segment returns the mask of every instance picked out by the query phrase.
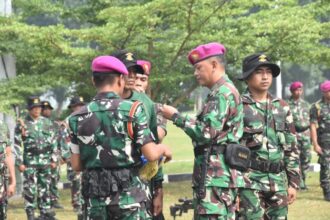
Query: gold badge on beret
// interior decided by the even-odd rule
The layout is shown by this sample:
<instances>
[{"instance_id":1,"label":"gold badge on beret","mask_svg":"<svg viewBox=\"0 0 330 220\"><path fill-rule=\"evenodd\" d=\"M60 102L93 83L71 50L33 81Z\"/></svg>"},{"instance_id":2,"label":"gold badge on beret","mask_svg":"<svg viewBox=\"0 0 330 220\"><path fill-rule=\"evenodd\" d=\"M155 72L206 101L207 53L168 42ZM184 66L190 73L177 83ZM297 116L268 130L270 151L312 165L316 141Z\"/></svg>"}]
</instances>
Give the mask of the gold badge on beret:
<instances>
[{"instance_id":1,"label":"gold badge on beret","mask_svg":"<svg viewBox=\"0 0 330 220\"><path fill-rule=\"evenodd\" d=\"M126 53L126 60L131 61L133 61L133 54L129 52L130 53Z\"/></svg>"},{"instance_id":2,"label":"gold badge on beret","mask_svg":"<svg viewBox=\"0 0 330 220\"><path fill-rule=\"evenodd\" d=\"M259 62L266 62L267 60L267 56L263 54L259 56Z\"/></svg>"},{"instance_id":3,"label":"gold badge on beret","mask_svg":"<svg viewBox=\"0 0 330 220\"><path fill-rule=\"evenodd\" d=\"M196 50L195 52L192 52L190 56L191 56L192 60L195 62L200 58L199 54Z\"/></svg>"},{"instance_id":4,"label":"gold badge on beret","mask_svg":"<svg viewBox=\"0 0 330 220\"><path fill-rule=\"evenodd\" d=\"M33 99L33 103L35 104L39 103L39 99Z\"/></svg>"},{"instance_id":5,"label":"gold badge on beret","mask_svg":"<svg viewBox=\"0 0 330 220\"><path fill-rule=\"evenodd\" d=\"M48 102L45 102L44 105L47 106L49 105Z\"/></svg>"},{"instance_id":6,"label":"gold badge on beret","mask_svg":"<svg viewBox=\"0 0 330 220\"><path fill-rule=\"evenodd\" d=\"M83 97L79 97L79 100L82 102L84 102Z\"/></svg>"}]
</instances>

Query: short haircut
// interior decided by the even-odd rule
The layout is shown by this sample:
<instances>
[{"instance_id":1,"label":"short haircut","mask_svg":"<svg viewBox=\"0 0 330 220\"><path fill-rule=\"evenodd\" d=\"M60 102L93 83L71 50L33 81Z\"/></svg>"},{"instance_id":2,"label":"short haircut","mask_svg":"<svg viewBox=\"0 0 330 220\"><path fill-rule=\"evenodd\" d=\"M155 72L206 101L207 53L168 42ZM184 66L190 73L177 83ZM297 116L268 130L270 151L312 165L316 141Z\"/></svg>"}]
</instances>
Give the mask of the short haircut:
<instances>
[{"instance_id":1,"label":"short haircut","mask_svg":"<svg viewBox=\"0 0 330 220\"><path fill-rule=\"evenodd\" d=\"M215 58L219 64L221 64L223 66L227 65L226 64L226 60L224 55L223 54L215 56Z\"/></svg>"},{"instance_id":2,"label":"short haircut","mask_svg":"<svg viewBox=\"0 0 330 220\"><path fill-rule=\"evenodd\" d=\"M120 73L112 72L110 73L93 73L93 77L94 83L96 87L101 87L108 84L111 85L113 85L116 81L116 77L117 79L120 75Z\"/></svg>"}]
</instances>

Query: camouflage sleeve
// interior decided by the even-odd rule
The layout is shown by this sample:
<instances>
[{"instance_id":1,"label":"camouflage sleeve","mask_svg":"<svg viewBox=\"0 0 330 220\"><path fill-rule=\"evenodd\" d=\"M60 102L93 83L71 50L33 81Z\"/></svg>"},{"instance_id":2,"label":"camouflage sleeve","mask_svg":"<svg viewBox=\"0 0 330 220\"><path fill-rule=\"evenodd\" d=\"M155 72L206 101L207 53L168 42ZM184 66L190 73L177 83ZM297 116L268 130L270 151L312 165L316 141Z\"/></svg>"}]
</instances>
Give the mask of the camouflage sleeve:
<instances>
[{"instance_id":1,"label":"camouflage sleeve","mask_svg":"<svg viewBox=\"0 0 330 220\"><path fill-rule=\"evenodd\" d=\"M134 119L133 126L134 135L135 145L139 148L140 148L150 142L155 142L155 138L150 129L149 130L149 126L147 116L145 110L145 109L141 103L137 108L134 115L135 121Z\"/></svg>"},{"instance_id":2,"label":"camouflage sleeve","mask_svg":"<svg viewBox=\"0 0 330 220\"><path fill-rule=\"evenodd\" d=\"M52 126L51 127L51 131L52 137L50 145L51 149L51 161L53 162L57 162L58 160L57 154L56 150L57 152L58 140L58 130L56 125L55 127L55 124L49 120L49 124L50 122Z\"/></svg>"},{"instance_id":3,"label":"camouflage sleeve","mask_svg":"<svg viewBox=\"0 0 330 220\"><path fill-rule=\"evenodd\" d=\"M166 129L167 122L166 118L164 118L162 114L160 108L161 110L161 105L160 103L156 103L155 109L156 109L157 122L157 126L163 129L165 133L165 137L167 133L167 127Z\"/></svg>"},{"instance_id":4,"label":"camouflage sleeve","mask_svg":"<svg viewBox=\"0 0 330 220\"><path fill-rule=\"evenodd\" d=\"M310 109L310 123L314 123L317 124L318 122L317 109L315 104L313 104Z\"/></svg>"},{"instance_id":5,"label":"camouflage sleeve","mask_svg":"<svg viewBox=\"0 0 330 220\"><path fill-rule=\"evenodd\" d=\"M14 141L14 147L15 161L15 165L17 165L18 166L23 164L23 159L22 150L23 146L22 131L22 125L19 123L18 122L15 128Z\"/></svg>"},{"instance_id":6,"label":"camouflage sleeve","mask_svg":"<svg viewBox=\"0 0 330 220\"><path fill-rule=\"evenodd\" d=\"M68 130L65 126L61 126L60 129L60 131L59 140L60 138L59 145L61 153L61 157L65 160L67 160L71 157L70 148L70 138Z\"/></svg>"},{"instance_id":7,"label":"camouflage sleeve","mask_svg":"<svg viewBox=\"0 0 330 220\"><path fill-rule=\"evenodd\" d=\"M296 133L293 121L293 117L289 108L289 106L284 103L284 109L286 109L286 129L284 135L285 135L284 154L284 160L289 186L293 187L294 188L299 188L300 182L300 166L299 155L300 153L297 145L296 134Z\"/></svg>"},{"instance_id":8,"label":"camouflage sleeve","mask_svg":"<svg viewBox=\"0 0 330 220\"><path fill-rule=\"evenodd\" d=\"M71 116L67 119L68 123L68 133L70 137L69 147L70 153L75 152L75 154L79 154L79 152L80 152L78 143L76 127L77 127L77 118L75 116Z\"/></svg>"},{"instance_id":9,"label":"camouflage sleeve","mask_svg":"<svg viewBox=\"0 0 330 220\"><path fill-rule=\"evenodd\" d=\"M203 112L201 117L193 118L188 115L184 116L180 114L174 115L173 122L177 126L182 128L185 132L193 141L198 142L198 145L209 144L214 138L222 135L223 131L223 127L225 123L231 109L237 107L233 95L226 97L220 93L214 100L210 100L205 104Z\"/></svg>"}]
</instances>

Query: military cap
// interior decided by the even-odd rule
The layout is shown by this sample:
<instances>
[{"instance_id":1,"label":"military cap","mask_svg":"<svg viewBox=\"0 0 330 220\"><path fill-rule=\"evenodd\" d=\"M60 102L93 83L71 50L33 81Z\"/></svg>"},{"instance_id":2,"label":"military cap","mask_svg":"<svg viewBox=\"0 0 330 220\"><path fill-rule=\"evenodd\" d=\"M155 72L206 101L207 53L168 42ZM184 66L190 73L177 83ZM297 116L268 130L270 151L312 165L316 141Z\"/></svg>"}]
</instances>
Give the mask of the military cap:
<instances>
[{"instance_id":1,"label":"military cap","mask_svg":"<svg viewBox=\"0 0 330 220\"><path fill-rule=\"evenodd\" d=\"M50 103L49 101L42 101L41 104L43 109L49 108L49 109L53 110L53 108Z\"/></svg>"},{"instance_id":2,"label":"military cap","mask_svg":"<svg viewBox=\"0 0 330 220\"><path fill-rule=\"evenodd\" d=\"M303 87L303 83L299 81L294 81L296 82L291 83L290 87L290 91L293 91L299 88L302 88Z\"/></svg>"},{"instance_id":3,"label":"military cap","mask_svg":"<svg viewBox=\"0 0 330 220\"><path fill-rule=\"evenodd\" d=\"M238 77L239 80L244 80L248 78L257 68L261 66L265 66L269 67L272 71L272 74L274 78L277 77L280 73L280 67L274 63L271 62L269 57L262 53L258 53L256 54L255 54L245 57L243 61L242 76Z\"/></svg>"},{"instance_id":4,"label":"military cap","mask_svg":"<svg viewBox=\"0 0 330 220\"><path fill-rule=\"evenodd\" d=\"M149 61L141 60L137 60L137 65L138 65L142 68L143 68L144 73L145 75L149 75L150 73L151 67L151 63Z\"/></svg>"},{"instance_id":5,"label":"military cap","mask_svg":"<svg viewBox=\"0 0 330 220\"><path fill-rule=\"evenodd\" d=\"M112 56L98 56L92 61L92 65L91 68L93 72L93 74L98 74L115 73L113 72L119 73L125 75L129 74L128 73L127 69L123 63L117 58Z\"/></svg>"},{"instance_id":6,"label":"military cap","mask_svg":"<svg viewBox=\"0 0 330 220\"><path fill-rule=\"evenodd\" d=\"M226 48L222 44L214 42L211 43L200 45L189 52L188 57L189 62L193 65L194 65L199 62L214 56L217 56L222 55L226 53Z\"/></svg>"},{"instance_id":7,"label":"military cap","mask_svg":"<svg viewBox=\"0 0 330 220\"><path fill-rule=\"evenodd\" d=\"M134 71L139 73L144 74L144 70L141 66L137 64L137 60L134 53L130 52L126 50L119 50L115 52L110 55L113 56L117 58L121 61L123 62L127 69L132 69L132 67Z\"/></svg>"},{"instance_id":8,"label":"military cap","mask_svg":"<svg viewBox=\"0 0 330 220\"><path fill-rule=\"evenodd\" d=\"M33 108L34 107L41 107L42 105L42 104L39 97L37 96L30 96L29 98L28 96L27 103L27 109L29 109L29 110Z\"/></svg>"},{"instance_id":9,"label":"military cap","mask_svg":"<svg viewBox=\"0 0 330 220\"><path fill-rule=\"evenodd\" d=\"M73 97L70 101L69 106L68 104L68 108L71 108L75 106L81 105L85 105L85 104L84 100L82 96L77 96Z\"/></svg>"},{"instance_id":10,"label":"military cap","mask_svg":"<svg viewBox=\"0 0 330 220\"><path fill-rule=\"evenodd\" d=\"M320 89L322 92L326 92L330 91L330 80L327 80L320 85Z\"/></svg>"}]
</instances>

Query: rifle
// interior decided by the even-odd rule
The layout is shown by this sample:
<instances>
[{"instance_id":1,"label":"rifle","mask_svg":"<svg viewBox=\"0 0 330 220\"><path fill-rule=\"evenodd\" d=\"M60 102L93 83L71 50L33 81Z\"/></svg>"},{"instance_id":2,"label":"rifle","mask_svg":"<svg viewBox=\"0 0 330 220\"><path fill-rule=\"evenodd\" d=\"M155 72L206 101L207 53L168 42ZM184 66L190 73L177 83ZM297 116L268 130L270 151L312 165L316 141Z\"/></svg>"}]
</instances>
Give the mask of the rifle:
<instances>
[{"instance_id":1,"label":"rifle","mask_svg":"<svg viewBox=\"0 0 330 220\"><path fill-rule=\"evenodd\" d=\"M174 217L172 218L175 220L176 218L176 216L182 216L182 213L187 213L189 209L193 209L193 200L191 199L184 198L180 198L178 201L182 204L177 204L170 206L170 215Z\"/></svg>"}]
</instances>

